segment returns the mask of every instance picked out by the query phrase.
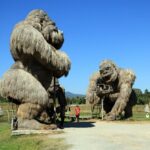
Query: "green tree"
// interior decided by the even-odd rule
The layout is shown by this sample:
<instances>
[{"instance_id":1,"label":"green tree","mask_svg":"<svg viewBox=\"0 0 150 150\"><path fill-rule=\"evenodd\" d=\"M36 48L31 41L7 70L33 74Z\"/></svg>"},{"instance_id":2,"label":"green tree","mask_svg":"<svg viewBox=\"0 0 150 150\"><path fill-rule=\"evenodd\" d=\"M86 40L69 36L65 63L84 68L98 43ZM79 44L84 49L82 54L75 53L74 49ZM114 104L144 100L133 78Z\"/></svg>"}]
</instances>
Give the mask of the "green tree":
<instances>
[{"instance_id":1,"label":"green tree","mask_svg":"<svg viewBox=\"0 0 150 150\"><path fill-rule=\"evenodd\" d=\"M144 94L150 94L150 91L149 93L148 89L145 89Z\"/></svg>"}]
</instances>

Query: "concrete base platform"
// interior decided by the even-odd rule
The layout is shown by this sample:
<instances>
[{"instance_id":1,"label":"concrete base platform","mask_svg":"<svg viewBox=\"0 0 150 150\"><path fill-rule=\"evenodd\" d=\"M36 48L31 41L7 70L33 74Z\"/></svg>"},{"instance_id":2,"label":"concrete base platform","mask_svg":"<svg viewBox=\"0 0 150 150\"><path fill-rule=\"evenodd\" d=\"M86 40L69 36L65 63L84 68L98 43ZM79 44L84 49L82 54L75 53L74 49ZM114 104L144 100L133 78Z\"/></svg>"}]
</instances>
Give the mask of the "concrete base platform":
<instances>
[{"instance_id":1,"label":"concrete base platform","mask_svg":"<svg viewBox=\"0 0 150 150\"><path fill-rule=\"evenodd\" d=\"M18 129L20 130L12 130L11 136L12 135L24 135L37 134L59 134L64 132L60 129L52 130L22 130Z\"/></svg>"}]
</instances>

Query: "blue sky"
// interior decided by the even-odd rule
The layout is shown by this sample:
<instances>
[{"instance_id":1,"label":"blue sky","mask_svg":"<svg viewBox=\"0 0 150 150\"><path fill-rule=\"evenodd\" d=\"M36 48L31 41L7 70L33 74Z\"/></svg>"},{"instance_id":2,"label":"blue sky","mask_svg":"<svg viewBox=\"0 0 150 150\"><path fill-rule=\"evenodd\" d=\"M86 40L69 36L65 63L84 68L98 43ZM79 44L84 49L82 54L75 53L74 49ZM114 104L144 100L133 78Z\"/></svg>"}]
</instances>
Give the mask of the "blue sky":
<instances>
[{"instance_id":1,"label":"blue sky","mask_svg":"<svg viewBox=\"0 0 150 150\"><path fill-rule=\"evenodd\" d=\"M67 78L63 77L60 80L61 84L66 88L66 91L77 93L85 94L89 83L89 79L92 73L98 70L99 63L105 59L112 59L119 67L132 69L136 74L137 77L133 88L139 88L143 90L147 89L150 90L150 70L149 72L150 64L149 54L150 46L150 0L4 0L0 0L0 10L0 77L7 71L14 62L10 53L9 42L11 33L15 24L24 19L29 12L34 9L42 9L47 12L50 18L55 21L57 25L64 33L65 41L63 46L61 49L67 53L71 59L72 65L70 72Z\"/></svg>"}]
</instances>

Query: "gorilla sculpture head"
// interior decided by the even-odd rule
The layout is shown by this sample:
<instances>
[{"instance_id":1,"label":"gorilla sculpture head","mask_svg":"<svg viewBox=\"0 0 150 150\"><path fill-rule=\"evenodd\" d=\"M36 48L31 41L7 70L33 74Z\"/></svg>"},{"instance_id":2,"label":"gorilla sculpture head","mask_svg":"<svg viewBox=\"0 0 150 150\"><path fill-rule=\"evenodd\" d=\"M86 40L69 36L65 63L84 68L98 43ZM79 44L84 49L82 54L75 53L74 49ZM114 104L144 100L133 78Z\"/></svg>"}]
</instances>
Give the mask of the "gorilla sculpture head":
<instances>
[{"instance_id":1,"label":"gorilla sculpture head","mask_svg":"<svg viewBox=\"0 0 150 150\"><path fill-rule=\"evenodd\" d=\"M25 21L29 24L31 25L42 33L46 41L50 44L57 49L61 48L62 44L63 44L64 40L63 32L57 29L56 25L48 16L43 10L34 10L30 12L27 17Z\"/></svg>"},{"instance_id":2,"label":"gorilla sculpture head","mask_svg":"<svg viewBox=\"0 0 150 150\"><path fill-rule=\"evenodd\" d=\"M100 65L99 72L100 72L101 80L102 78L103 82L108 83L114 82L117 78L118 74L118 70L117 72L118 69L116 65L110 60L104 60Z\"/></svg>"}]
</instances>

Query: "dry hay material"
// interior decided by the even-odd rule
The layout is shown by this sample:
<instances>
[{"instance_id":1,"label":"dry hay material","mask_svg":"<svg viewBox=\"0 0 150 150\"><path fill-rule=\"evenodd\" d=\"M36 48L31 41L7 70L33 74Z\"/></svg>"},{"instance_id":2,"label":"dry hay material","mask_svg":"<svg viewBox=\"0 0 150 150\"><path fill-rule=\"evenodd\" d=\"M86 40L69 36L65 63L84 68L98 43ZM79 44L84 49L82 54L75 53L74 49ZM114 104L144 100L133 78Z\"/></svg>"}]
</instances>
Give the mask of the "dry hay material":
<instances>
[{"instance_id":1,"label":"dry hay material","mask_svg":"<svg viewBox=\"0 0 150 150\"><path fill-rule=\"evenodd\" d=\"M11 35L11 39L10 43L11 51L13 57L15 61L15 63L8 72L5 73L2 79L0 79L0 95L6 98L19 105L18 111L17 112L17 116L19 119L18 123L19 127L34 129L53 129L57 126L51 126L43 124L35 120L41 113L46 108L52 104L49 103L53 102L52 98L49 98L50 94L48 90L51 83L52 77L56 77L58 78L64 75L66 76L69 72L71 63L68 56L63 52L58 50L62 45L64 40L62 32L55 26L55 24L48 16L44 11L40 10L35 10L30 13L25 20L16 25Z\"/></svg>"},{"instance_id":2,"label":"dry hay material","mask_svg":"<svg viewBox=\"0 0 150 150\"><path fill-rule=\"evenodd\" d=\"M106 60L108 59L104 60L100 63L99 68L100 66L100 68L105 65L109 64L113 67L118 68L116 64L111 60Z\"/></svg>"},{"instance_id":3,"label":"dry hay material","mask_svg":"<svg viewBox=\"0 0 150 150\"><path fill-rule=\"evenodd\" d=\"M58 51L58 48L62 46L63 40L63 34L59 31L55 25L55 23L50 20L46 13L41 10L34 10L28 15L26 19L18 24L14 29L11 35L11 39L10 43L11 51L13 57L15 61L19 60L23 61L25 59L30 56L34 56L32 58L39 62L41 64L48 70L53 73L54 76L59 77L63 75L67 75L70 69L71 63L68 56L63 52L62 51ZM56 31L53 30L58 30Z\"/></svg>"},{"instance_id":4,"label":"dry hay material","mask_svg":"<svg viewBox=\"0 0 150 150\"><path fill-rule=\"evenodd\" d=\"M115 81L117 77L118 75L119 77L119 81L122 83L120 84L127 82L129 84L133 85L134 82L136 77L134 72L132 70L128 69L126 69L118 68L116 64L111 60L103 60L100 64L100 70L104 70L102 69L107 66L112 68L113 70L113 72L111 76L110 82Z\"/></svg>"},{"instance_id":5,"label":"dry hay material","mask_svg":"<svg viewBox=\"0 0 150 150\"><path fill-rule=\"evenodd\" d=\"M86 103L91 103L92 104L98 101L99 101L100 98L96 95L96 86L97 88L96 82L97 80L100 76L99 72L96 72L91 76L89 85L86 96Z\"/></svg>"},{"instance_id":6,"label":"dry hay material","mask_svg":"<svg viewBox=\"0 0 150 150\"><path fill-rule=\"evenodd\" d=\"M17 26L21 24L22 26L22 24L27 25L27 24L32 26L40 32L42 33L45 39L48 43L52 45L57 49L59 49L62 45L64 41L63 32L57 29L56 24L51 20L47 14L47 13L42 10L34 10L30 12L27 16L24 21L20 22Z\"/></svg>"},{"instance_id":7,"label":"dry hay material","mask_svg":"<svg viewBox=\"0 0 150 150\"><path fill-rule=\"evenodd\" d=\"M29 25L23 25L14 29L12 34L11 37L11 52L15 60L19 60L23 58L20 58L20 52L22 55L30 55L34 56L35 59L44 66L50 71L58 73L61 72L60 74L63 74L68 73L69 69L70 71L70 65L71 65L70 61L68 57L64 52L60 51L56 51L56 49L46 42L44 38L40 32L39 32L31 26Z\"/></svg>"},{"instance_id":8,"label":"dry hay material","mask_svg":"<svg viewBox=\"0 0 150 150\"><path fill-rule=\"evenodd\" d=\"M101 63L99 68L101 77L103 78L107 78L106 77L107 74L108 78L107 80L105 79L105 82L108 83L114 82L117 78L118 74L118 68L115 63L110 60L103 60Z\"/></svg>"},{"instance_id":9,"label":"dry hay material","mask_svg":"<svg viewBox=\"0 0 150 150\"><path fill-rule=\"evenodd\" d=\"M22 103L24 104L20 104L18 108L17 115L17 117L19 117L23 119L32 119L37 117L40 113L41 111L42 113L43 109L40 105L36 104L28 103Z\"/></svg>"},{"instance_id":10,"label":"dry hay material","mask_svg":"<svg viewBox=\"0 0 150 150\"><path fill-rule=\"evenodd\" d=\"M7 72L6 72L0 81L0 95L5 98L12 98L16 100L21 103L29 103L38 104L44 106L46 106L48 102L48 95L46 91L39 81L34 78L33 76L26 72L20 69L11 69Z\"/></svg>"},{"instance_id":11,"label":"dry hay material","mask_svg":"<svg viewBox=\"0 0 150 150\"><path fill-rule=\"evenodd\" d=\"M111 61L109 60L104 60L100 65L100 72L94 74L91 79L87 94L87 101L94 105L95 104L98 102L100 102L101 96L106 96L104 95L96 95L97 85L96 87L98 79L101 78L102 80L100 81L104 84L107 84L111 86L112 86L112 90L108 97L104 97L104 109L106 112L107 113L105 117L106 120L114 120L118 118L120 114L124 111L124 117L127 118L131 116L132 116L132 110L133 104L134 106L136 102L132 88L132 86L134 82L136 77L133 71L132 70L119 68ZM108 79L105 77L109 77Z\"/></svg>"},{"instance_id":12,"label":"dry hay material","mask_svg":"<svg viewBox=\"0 0 150 150\"><path fill-rule=\"evenodd\" d=\"M120 84L125 83L126 83L132 86L133 85L136 78L136 76L134 72L130 69L123 69L125 70L121 69L119 71L120 80Z\"/></svg>"}]
</instances>

